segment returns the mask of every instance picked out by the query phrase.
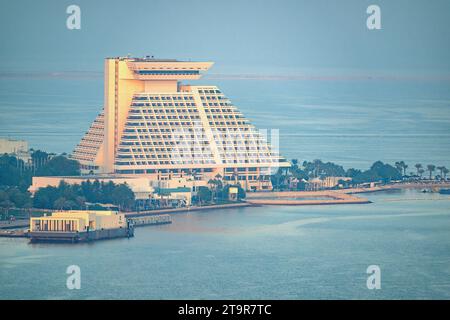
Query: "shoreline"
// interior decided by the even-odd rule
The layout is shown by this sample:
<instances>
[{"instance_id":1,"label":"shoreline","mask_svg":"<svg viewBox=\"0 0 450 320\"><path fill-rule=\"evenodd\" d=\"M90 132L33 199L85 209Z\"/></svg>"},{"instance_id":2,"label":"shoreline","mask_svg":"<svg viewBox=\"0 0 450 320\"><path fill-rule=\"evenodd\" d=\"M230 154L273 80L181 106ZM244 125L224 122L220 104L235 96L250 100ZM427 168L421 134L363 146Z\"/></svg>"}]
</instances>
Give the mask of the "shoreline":
<instances>
[{"instance_id":1,"label":"shoreline","mask_svg":"<svg viewBox=\"0 0 450 320\"><path fill-rule=\"evenodd\" d=\"M365 204L373 202L356 194L370 193L393 190L412 189L433 189L450 188L450 183L395 183L387 185L364 188L354 188L334 190L310 191L294 191L258 192L248 193L244 202L185 207L179 208L161 209L136 212L128 212L124 213L126 217L131 219L141 217L165 214L174 214L210 210L215 210L268 205L306 206L319 205ZM29 221L21 219L13 222L0 222L0 237L23 237L23 229L29 228ZM302 200L301 198L316 198L314 197L326 199L306 199Z\"/></svg>"},{"instance_id":2,"label":"shoreline","mask_svg":"<svg viewBox=\"0 0 450 320\"><path fill-rule=\"evenodd\" d=\"M225 209L234 208L247 207L256 206L252 204L247 202L241 202L237 203L219 204L215 205L195 206L177 208L167 209L161 209L144 211L136 212L129 212L125 213L125 216L131 218L144 216L164 214L174 214L195 211L210 210Z\"/></svg>"},{"instance_id":3,"label":"shoreline","mask_svg":"<svg viewBox=\"0 0 450 320\"><path fill-rule=\"evenodd\" d=\"M341 193L331 190L326 190L322 191L287 191L277 192L257 193L247 194L246 201L253 204L262 205L294 205L298 206L313 205L328 205L351 204L365 204L372 203L368 199L345 193ZM301 198L316 198L326 198L324 199L306 199L302 200Z\"/></svg>"},{"instance_id":4,"label":"shoreline","mask_svg":"<svg viewBox=\"0 0 450 320\"><path fill-rule=\"evenodd\" d=\"M355 194L371 193L376 192L392 190L411 189L433 189L450 188L450 183L395 183L387 185L364 188L353 188L334 190L310 191L289 191L267 192L261 192L247 193L246 201L253 204L260 205L294 205L298 206L313 205L329 205L352 204L365 204L372 203L371 201L363 197L357 196ZM325 199L313 200L312 199L300 200L303 198L310 198L323 197L330 199ZM283 199L284 198L300 198L301 199ZM267 199L275 197L279 199Z\"/></svg>"},{"instance_id":5,"label":"shoreline","mask_svg":"<svg viewBox=\"0 0 450 320\"><path fill-rule=\"evenodd\" d=\"M450 182L446 182L444 183L395 183L387 185L371 187L369 188L353 188L336 190L336 192L342 192L347 194L370 193L375 192L392 190L411 189L435 189L450 188Z\"/></svg>"}]
</instances>

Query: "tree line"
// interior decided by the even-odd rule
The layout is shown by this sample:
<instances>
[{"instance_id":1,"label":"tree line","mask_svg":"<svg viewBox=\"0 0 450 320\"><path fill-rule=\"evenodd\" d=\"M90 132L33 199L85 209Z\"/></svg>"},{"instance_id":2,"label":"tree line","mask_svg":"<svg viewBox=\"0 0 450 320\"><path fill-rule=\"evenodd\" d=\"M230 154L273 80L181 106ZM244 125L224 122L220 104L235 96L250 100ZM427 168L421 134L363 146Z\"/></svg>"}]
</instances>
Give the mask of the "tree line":
<instances>
[{"instance_id":1,"label":"tree line","mask_svg":"<svg viewBox=\"0 0 450 320\"><path fill-rule=\"evenodd\" d=\"M119 210L128 211L134 209L135 200L135 196L133 192L126 183L122 184L115 184L111 181L107 182L100 182L97 180L92 181L88 180L78 184L71 184L61 181L58 187L48 186L37 190L33 198L33 206L36 208L63 210L82 209L86 209L89 204L101 203L104 204L111 204L119 207Z\"/></svg>"},{"instance_id":2,"label":"tree line","mask_svg":"<svg viewBox=\"0 0 450 320\"><path fill-rule=\"evenodd\" d=\"M246 195L245 191L239 183L235 184L225 184L222 175L218 174L213 178L208 181L208 187L204 186L199 187L196 195L193 197L192 202L199 205L206 204L211 204L224 203L229 202L230 196L230 188L237 188L236 200L240 200L244 199Z\"/></svg>"},{"instance_id":3,"label":"tree line","mask_svg":"<svg viewBox=\"0 0 450 320\"><path fill-rule=\"evenodd\" d=\"M52 155L40 150L32 150L31 157L31 163L26 163L22 160L12 155L4 154L0 156L0 208L7 210L11 208L29 208L33 207L47 209L80 209L85 208L86 202L99 203L108 203L121 206L125 210L130 209L134 203L134 195L130 188L125 184L101 183L97 181L91 182L84 182L80 185L71 186L65 183L60 184L58 187L48 187L39 189L33 198L28 190L32 182L32 176L80 176L80 167L78 161L66 158L65 154L59 155Z\"/></svg>"},{"instance_id":4,"label":"tree line","mask_svg":"<svg viewBox=\"0 0 450 320\"><path fill-rule=\"evenodd\" d=\"M437 166L430 164L425 167L420 164L415 164L416 173L412 172L407 173L408 165L403 161L399 161L392 165L378 161L374 162L370 168L366 170L351 168L345 170L343 166L330 162L324 162L319 159L311 161L305 161L300 165L297 159L292 159L290 168L280 168L271 178L274 189L287 189L290 180L294 178L301 182L297 185L299 189L303 189L308 182L315 178L323 179L327 177L336 177L351 178L346 181L341 181L346 187L349 186L373 182L382 182L386 183L393 181L401 180L406 177L411 178L422 178L423 174L428 170L430 180L433 178L433 173L439 170L440 174L434 176L435 179L445 179L449 171L445 166Z\"/></svg>"}]
</instances>

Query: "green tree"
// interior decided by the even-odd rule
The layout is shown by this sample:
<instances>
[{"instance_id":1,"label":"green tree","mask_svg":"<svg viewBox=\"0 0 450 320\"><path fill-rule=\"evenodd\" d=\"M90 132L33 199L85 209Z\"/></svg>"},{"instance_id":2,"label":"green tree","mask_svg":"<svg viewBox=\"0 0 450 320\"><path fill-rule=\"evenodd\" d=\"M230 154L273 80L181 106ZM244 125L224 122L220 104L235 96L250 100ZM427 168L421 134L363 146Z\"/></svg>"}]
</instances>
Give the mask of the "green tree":
<instances>
[{"instance_id":1,"label":"green tree","mask_svg":"<svg viewBox=\"0 0 450 320\"><path fill-rule=\"evenodd\" d=\"M208 182L208 186L209 185L212 192L212 201L214 202L218 197L218 193L222 190L223 186L222 181L216 177L214 179L210 179Z\"/></svg>"},{"instance_id":2,"label":"green tree","mask_svg":"<svg viewBox=\"0 0 450 320\"><path fill-rule=\"evenodd\" d=\"M303 169L307 174L310 178L321 177L328 177L332 176L334 177L345 176L346 172L342 166L335 164L331 162L323 163L321 160L317 159L312 162L304 161L303 164Z\"/></svg>"},{"instance_id":3,"label":"green tree","mask_svg":"<svg viewBox=\"0 0 450 320\"><path fill-rule=\"evenodd\" d=\"M440 171L440 175L442 179L443 177L443 172L445 168L444 166L439 166L435 168Z\"/></svg>"},{"instance_id":4,"label":"green tree","mask_svg":"<svg viewBox=\"0 0 450 320\"><path fill-rule=\"evenodd\" d=\"M353 177L352 181L357 184L368 182L375 182L379 181L388 182L394 180L398 180L402 178L402 173L396 168L388 164L384 164L384 163L380 161L376 161L371 167L370 169L360 173Z\"/></svg>"},{"instance_id":5,"label":"green tree","mask_svg":"<svg viewBox=\"0 0 450 320\"><path fill-rule=\"evenodd\" d=\"M417 175L422 176L419 174L419 170L423 168L422 164L418 163L416 165L415 163L416 172L417 170Z\"/></svg>"},{"instance_id":6,"label":"green tree","mask_svg":"<svg viewBox=\"0 0 450 320\"><path fill-rule=\"evenodd\" d=\"M449 173L449 169L448 169L445 167L444 166L442 171L443 177L444 181L445 180L448 173Z\"/></svg>"},{"instance_id":7,"label":"green tree","mask_svg":"<svg viewBox=\"0 0 450 320\"><path fill-rule=\"evenodd\" d=\"M205 186L201 186L198 188L197 195L197 199L200 205L204 203L209 203L212 199L212 193L210 189Z\"/></svg>"},{"instance_id":8,"label":"green tree","mask_svg":"<svg viewBox=\"0 0 450 320\"><path fill-rule=\"evenodd\" d=\"M395 166L398 171L401 172L402 172L403 168L402 163L400 162L395 162Z\"/></svg>"},{"instance_id":9,"label":"green tree","mask_svg":"<svg viewBox=\"0 0 450 320\"><path fill-rule=\"evenodd\" d=\"M46 152L39 150L34 150L30 149L30 151L32 151L31 155L33 168L36 169L40 168L41 167L46 164L49 159L49 154Z\"/></svg>"},{"instance_id":10,"label":"green tree","mask_svg":"<svg viewBox=\"0 0 450 320\"><path fill-rule=\"evenodd\" d=\"M31 178L32 174L30 169L26 166L24 162L14 156L3 154L0 158L0 186L16 186L21 190L25 192L31 183Z\"/></svg>"},{"instance_id":11,"label":"green tree","mask_svg":"<svg viewBox=\"0 0 450 320\"><path fill-rule=\"evenodd\" d=\"M80 175L80 167L79 162L75 160L69 159L63 156L55 156L44 165L36 171L36 175L41 176L75 176Z\"/></svg>"},{"instance_id":12,"label":"green tree","mask_svg":"<svg viewBox=\"0 0 450 320\"><path fill-rule=\"evenodd\" d=\"M135 198L133 191L129 188L127 184L102 183L97 180L92 183L89 181L84 182L80 185L76 184L70 185L62 181L58 187L47 187L38 189L35 194L33 199L33 203L36 208L55 209L84 209L86 205L86 201L96 203L111 204L118 205L123 210L130 210L134 208Z\"/></svg>"},{"instance_id":13,"label":"green tree","mask_svg":"<svg viewBox=\"0 0 450 320\"><path fill-rule=\"evenodd\" d=\"M423 168L419 168L418 170L418 174L421 178L422 176L425 171Z\"/></svg>"},{"instance_id":14,"label":"green tree","mask_svg":"<svg viewBox=\"0 0 450 320\"><path fill-rule=\"evenodd\" d=\"M9 187L6 192L7 192L8 198L11 202L13 202L15 207L18 208L30 208L32 205L31 194L27 191L22 191L17 187Z\"/></svg>"},{"instance_id":15,"label":"green tree","mask_svg":"<svg viewBox=\"0 0 450 320\"><path fill-rule=\"evenodd\" d=\"M291 162L291 168L295 171L297 168L298 170L298 159L292 159Z\"/></svg>"},{"instance_id":16,"label":"green tree","mask_svg":"<svg viewBox=\"0 0 450 320\"><path fill-rule=\"evenodd\" d=\"M402 161L403 175L406 176L406 171L408 167L409 166Z\"/></svg>"},{"instance_id":17,"label":"green tree","mask_svg":"<svg viewBox=\"0 0 450 320\"><path fill-rule=\"evenodd\" d=\"M60 210L61 210L65 209L66 205L67 199L63 197L61 197L56 200L55 200L53 204L53 208Z\"/></svg>"},{"instance_id":18,"label":"green tree","mask_svg":"<svg viewBox=\"0 0 450 320\"><path fill-rule=\"evenodd\" d=\"M345 176L348 177L352 178L357 176L358 175L362 173L362 171L358 169L350 168L346 171L346 172Z\"/></svg>"},{"instance_id":19,"label":"green tree","mask_svg":"<svg viewBox=\"0 0 450 320\"><path fill-rule=\"evenodd\" d=\"M0 202L0 209L1 207L4 212L5 216L5 218L7 218L9 214L9 210L14 207L14 203L12 201L8 200L5 200Z\"/></svg>"},{"instance_id":20,"label":"green tree","mask_svg":"<svg viewBox=\"0 0 450 320\"><path fill-rule=\"evenodd\" d=\"M404 161L398 161L400 162L395 162L395 166L399 172L403 174L403 176L406 176L406 170L408 167Z\"/></svg>"},{"instance_id":21,"label":"green tree","mask_svg":"<svg viewBox=\"0 0 450 320\"><path fill-rule=\"evenodd\" d=\"M54 203L60 196L59 197L59 192L57 188L50 186L48 186L44 188L39 188L35 193L33 199L33 206L36 208L49 209L53 209L54 207Z\"/></svg>"},{"instance_id":22,"label":"green tree","mask_svg":"<svg viewBox=\"0 0 450 320\"><path fill-rule=\"evenodd\" d=\"M135 203L135 196L133 192L128 186L125 182L124 184L120 184L115 187L112 193L113 204L118 205L121 210L128 210L132 209Z\"/></svg>"},{"instance_id":23,"label":"green tree","mask_svg":"<svg viewBox=\"0 0 450 320\"><path fill-rule=\"evenodd\" d=\"M432 179L432 175L436 168L436 166L432 164L428 164L430 165L427 165L427 171L429 171L429 177L430 181Z\"/></svg>"},{"instance_id":24,"label":"green tree","mask_svg":"<svg viewBox=\"0 0 450 320\"><path fill-rule=\"evenodd\" d=\"M279 168L275 174L271 176L271 180L273 188L276 190L283 190L287 185L287 176L286 171L281 168ZM236 181L235 179L234 184L237 184L237 180Z\"/></svg>"},{"instance_id":25,"label":"green tree","mask_svg":"<svg viewBox=\"0 0 450 320\"><path fill-rule=\"evenodd\" d=\"M233 187L238 189L237 199L240 200L244 199L246 197L246 193L245 191L240 184L236 184L232 185L226 185L223 189L221 193L221 198L226 201L227 200L229 199L229 192L230 188L234 188Z\"/></svg>"}]
</instances>

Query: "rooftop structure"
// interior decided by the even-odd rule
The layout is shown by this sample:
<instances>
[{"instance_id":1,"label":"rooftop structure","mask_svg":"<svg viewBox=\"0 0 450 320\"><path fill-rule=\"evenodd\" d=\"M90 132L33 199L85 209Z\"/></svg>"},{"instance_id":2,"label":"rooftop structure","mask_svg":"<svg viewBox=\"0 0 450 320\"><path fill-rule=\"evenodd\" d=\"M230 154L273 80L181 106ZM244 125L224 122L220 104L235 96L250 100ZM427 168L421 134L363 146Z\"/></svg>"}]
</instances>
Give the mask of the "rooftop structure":
<instances>
[{"instance_id":1,"label":"rooftop structure","mask_svg":"<svg viewBox=\"0 0 450 320\"><path fill-rule=\"evenodd\" d=\"M83 173L97 173L123 175L139 175L148 176L156 180L166 180L191 175L203 180L207 180L219 174L224 180L240 184L247 189L271 189L270 170L291 165L269 145L265 138L216 86L197 86L181 84L181 81L198 79L214 64L210 62L195 62L166 59L118 57L105 59L105 88L104 107L73 152L72 157L81 163Z\"/></svg>"}]
</instances>

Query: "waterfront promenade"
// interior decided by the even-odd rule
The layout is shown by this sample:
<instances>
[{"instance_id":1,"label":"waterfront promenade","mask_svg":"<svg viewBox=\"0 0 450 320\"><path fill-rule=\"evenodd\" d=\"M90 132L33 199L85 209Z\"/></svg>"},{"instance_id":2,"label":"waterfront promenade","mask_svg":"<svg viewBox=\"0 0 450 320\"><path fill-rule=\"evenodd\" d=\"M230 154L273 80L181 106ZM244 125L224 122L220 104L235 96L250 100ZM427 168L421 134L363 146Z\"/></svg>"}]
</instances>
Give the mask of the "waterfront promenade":
<instances>
[{"instance_id":1,"label":"waterfront promenade","mask_svg":"<svg viewBox=\"0 0 450 320\"><path fill-rule=\"evenodd\" d=\"M450 182L408 182L406 183L394 183L390 184L366 188L353 188L336 190L336 192L350 194L366 193L382 191L390 190L403 189L425 189L436 190L450 188Z\"/></svg>"},{"instance_id":2,"label":"waterfront promenade","mask_svg":"<svg viewBox=\"0 0 450 320\"><path fill-rule=\"evenodd\" d=\"M237 208L254 206L271 205L288 205L299 206L322 205L357 204L367 204L372 202L358 194L403 189L420 189L431 190L436 193L439 189L450 188L450 183L428 182L413 182L411 183L396 183L385 185L363 188L353 188L334 190L312 191L291 191L269 192L251 192L247 193L245 202L243 202L197 206L129 212L124 213L126 218L131 219L139 219L140 217L153 216L165 214L173 214L200 211ZM23 230L29 227L29 219L20 219L15 221L0 221L0 237L25 237Z\"/></svg>"},{"instance_id":3,"label":"waterfront promenade","mask_svg":"<svg viewBox=\"0 0 450 320\"><path fill-rule=\"evenodd\" d=\"M252 193L247 195L246 201L249 203L259 205L326 205L349 204L362 204L371 203L368 199L361 197L354 196L350 194L326 190L328 191L291 191L281 192L259 193Z\"/></svg>"},{"instance_id":4,"label":"waterfront promenade","mask_svg":"<svg viewBox=\"0 0 450 320\"><path fill-rule=\"evenodd\" d=\"M246 200L249 203L257 205L327 205L350 204L361 204L372 203L367 199L360 196L355 196L355 194L369 193L382 191L404 189L425 189L438 190L444 188L450 188L450 183L423 182L415 183L396 183L365 188L353 188L333 190L315 191L292 191L270 192L263 192L247 193Z\"/></svg>"},{"instance_id":5,"label":"waterfront promenade","mask_svg":"<svg viewBox=\"0 0 450 320\"><path fill-rule=\"evenodd\" d=\"M169 214L184 213L182 212L200 211L218 209L224 209L244 207L252 206L253 204L246 202L241 202L237 203L217 204L210 205L200 206L193 206L176 208L166 209L161 209L142 211L128 212L124 214L128 218L132 218L149 215Z\"/></svg>"}]
</instances>

